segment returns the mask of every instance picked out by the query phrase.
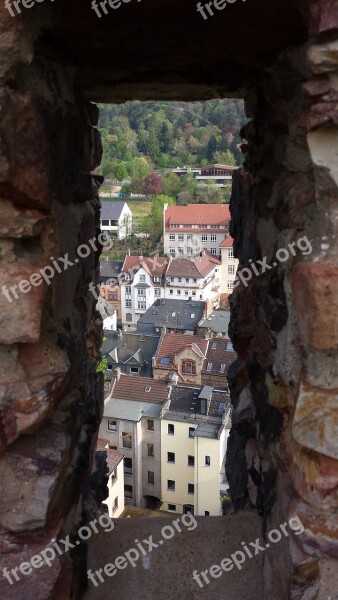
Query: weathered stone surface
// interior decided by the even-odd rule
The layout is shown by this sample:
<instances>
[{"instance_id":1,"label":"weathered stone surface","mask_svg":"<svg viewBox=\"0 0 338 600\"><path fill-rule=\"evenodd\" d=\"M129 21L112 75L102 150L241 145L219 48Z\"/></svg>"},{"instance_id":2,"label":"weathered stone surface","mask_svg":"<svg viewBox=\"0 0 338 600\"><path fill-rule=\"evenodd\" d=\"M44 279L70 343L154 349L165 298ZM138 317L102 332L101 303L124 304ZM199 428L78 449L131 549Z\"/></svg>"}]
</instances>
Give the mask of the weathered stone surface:
<instances>
[{"instance_id":1,"label":"weathered stone surface","mask_svg":"<svg viewBox=\"0 0 338 600\"><path fill-rule=\"evenodd\" d=\"M293 435L300 444L312 450L333 458L338 459L338 440L337 436L338 426L338 389L326 390L312 386L303 378L300 385L292 426Z\"/></svg>"},{"instance_id":2,"label":"weathered stone surface","mask_svg":"<svg viewBox=\"0 0 338 600\"><path fill-rule=\"evenodd\" d=\"M13 344L19 342L37 342L40 337L41 322L46 283L42 280L40 286L31 286L30 292L22 293L18 288L19 284L24 281L27 282L33 273L38 273L42 266L13 263L14 264L6 264L0 263L0 287L2 291L0 295L0 343L5 344ZM9 291L10 287L17 286L14 292ZM3 286L7 287L8 292L5 295ZM28 289L28 285L22 289Z\"/></svg>"},{"instance_id":3,"label":"weathered stone surface","mask_svg":"<svg viewBox=\"0 0 338 600\"><path fill-rule=\"evenodd\" d=\"M325 264L318 262L305 263L301 262L294 267L292 275L292 285L294 300L299 322L300 333L304 344L310 344L314 349L325 350L338 347L338 266L334 264Z\"/></svg>"},{"instance_id":4,"label":"weathered stone surface","mask_svg":"<svg viewBox=\"0 0 338 600\"><path fill-rule=\"evenodd\" d=\"M42 232L46 217L43 213L33 210L19 210L8 201L4 200L0 200L0 237L5 238L10 238L31 237L39 235Z\"/></svg>"}]
</instances>

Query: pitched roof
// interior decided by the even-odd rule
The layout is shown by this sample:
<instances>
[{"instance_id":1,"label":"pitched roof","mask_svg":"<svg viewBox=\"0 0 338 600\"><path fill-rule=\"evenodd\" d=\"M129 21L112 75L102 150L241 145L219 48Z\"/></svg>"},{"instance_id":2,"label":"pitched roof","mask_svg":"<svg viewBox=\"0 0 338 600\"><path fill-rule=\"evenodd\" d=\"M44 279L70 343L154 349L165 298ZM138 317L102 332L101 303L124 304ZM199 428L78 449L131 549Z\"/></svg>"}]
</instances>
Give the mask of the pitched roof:
<instances>
[{"instance_id":1,"label":"pitched roof","mask_svg":"<svg viewBox=\"0 0 338 600\"><path fill-rule=\"evenodd\" d=\"M151 257L131 256L127 255L125 258L122 269L123 273L131 272L131 275L136 272L140 268L144 268L148 274L154 277L162 277L165 273L169 261L169 257Z\"/></svg>"},{"instance_id":2,"label":"pitched roof","mask_svg":"<svg viewBox=\"0 0 338 600\"><path fill-rule=\"evenodd\" d=\"M142 315L138 321L137 326L139 332L152 330L147 326L151 325L154 327L166 327L167 329L186 330L194 331L200 321L203 317L205 310L205 302L201 301L192 302L194 301L175 299L157 299L153 305Z\"/></svg>"},{"instance_id":3,"label":"pitched roof","mask_svg":"<svg viewBox=\"0 0 338 600\"><path fill-rule=\"evenodd\" d=\"M122 267L123 265L123 261L119 261L109 260L107 261L100 261L100 277L101 279L108 278L116 278L121 272Z\"/></svg>"},{"instance_id":4,"label":"pitched roof","mask_svg":"<svg viewBox=\"0 0 338 600\"><path fill-rule=\"evenodd\" d=\"M102 201L101 206L101 220L108 219L117 220L119 219L124 208L126 205L128 209L130 207L124 202L115 201L117 202Z\"/></svg>"},{"instance_id":5,"label":"pitched roof","mask_svg":"<svg viewBox=\"0 0 338 600\"><path fill-rule=\"evenodd\" d=\"M155 355L160 337L157 335L144 335L138 333L120 332L115 332L105 331L105 338L101 349L102 355L108 358L108 362L117 365L123 365L134 359L134 364L139 363L144 369L144 373L150 376L152 372L151 367L152 357Z\"/></svg>"},{"instance_id":6,"label":"pitched roof","mask_svg":"<svg viewBox=\"0 0 338 600\"><path fill-rule=\"evenodd\" d=\"M222 338L212 338L210 341L202 371L206 373L222 375L227 376L229 366L236 360L237 356L236 352L233 350L231 342ZM208 364L212 367L207 369Z\"/></svg>"},{"instance_id":7,"label":"pitched roof","mask_svg":"<svg viewBox=\"0 0 338 600\"><path fill-rule=\"evenodd\" d=\"M225 228L228 226L231 218L230 212L228 204L191 204L193 205L181 206L168 206L165 213L165 225L166 229L170 229L170 225L219 225Z\"/></svg>"},{"instance_id":8,"label":"pitched roof","mask_svg":"<svg viewBox=\"0 0 338 600\"><path fill-rule=\"evenodd\" d=\"M171 277L203 278L215 269L216 265L220 265L220 261L217 259L212 260L208 254L204 254L191 258L181 258L173 259L170 263L167 271L166 276Z\"/></svg>"},{"instance_id":9,"label":"pitched roof","mask_svg":"<svg viewBox=\"0 0 338 600\"><path fill-rule=\"evenodd\" d=\"M222 248L229 248L233 247L233 243L234 241L232 237L230 236L229 236L224 240L223 240L219 247Z\"/></svg>"},{"instance_id":10,"label":"pitched roof","mask_svg":"<svg viewBox=\"0 0 338 600\"><path fill-rule=\"evenodd\" d=\"M152 403L164 403L168 398L169 392L167 382L151 378L131 375L122 374L120 376L119 380L115 380L110 396L116 399L138 401Z\"/></svg>"},{"instance_id":11,"label":"pitched roof","mask_svg":"<svg viewBox=\"0 0 338 600\"><path fill-rule=\"evenodd\" d=\"M124 454L115 450L109 449L109 440L104 439L99 437L97 443L96 451L103 451L107 453L106 461L109 469L109 474L115 469L124 457Z\"/></svg>"},{"instance_id":12,"label":"pitched roof","mask_svg":"<svg viewBox=\"0 0 338 600\"><path fill-rule=\"evenodd\" d=\"M228 330L230 319L230 313L229 309L225 310L226 309L218 309L211 312L208 316L199 323L199 328L209 329L215 333L223 334L228 335Z\"/></svg>"},{"instance_id":13,"label":"pitched roof","mask_svg":"<svg viewBox=\"0 0 338 600\"><path fill-rule=\"evenodd\" d=\"M175 355L179 353L186 348L190 346L201 356L205 356L208 346L208 340L200 336L177 333L168 333L163 335L159 344L155 359L157 367L171 368Z\"/></svg>"}]
</instances>

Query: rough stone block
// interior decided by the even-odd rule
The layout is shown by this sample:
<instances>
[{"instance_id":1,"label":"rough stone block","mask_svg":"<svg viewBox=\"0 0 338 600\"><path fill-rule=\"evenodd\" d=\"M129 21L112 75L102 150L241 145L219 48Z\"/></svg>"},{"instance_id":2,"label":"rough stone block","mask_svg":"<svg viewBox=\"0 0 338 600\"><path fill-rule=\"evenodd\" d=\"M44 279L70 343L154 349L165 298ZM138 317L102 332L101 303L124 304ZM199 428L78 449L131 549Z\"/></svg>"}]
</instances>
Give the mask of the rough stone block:
<instances>
[{"instance_id":1,"label":"rough stone block","mask_svg":"<svg viewBox=\"0 0 338 600\"><path fill-rule=\"evenodd\" d=\"M298 263L292 271L292 287L295 305L298 318L300 333L304 344L309 344L314 348L321 350L328 350L338 347L338 264L311 263Z\"/></svg>"},{"instance_id":2,"label":"rough stone block","mask_svg":"<svg viewBox=\"0 0 338 600\"><path fill-rule=\"evenodd\" d=\"M312 450L333 458L338 459L338 440L337 436L338 424L338 389L326 390L310 385L304 378L301 382L293 420L292 428L293 434L298 443Z\"/></svg>"},{"instance_id":3,"label":"rough stone block","mask_svg":"<svg viewBox=\"0 0 338 600\"><path fill-rule=\"evenodd\" d=\"M45 288L45 284L43 280L40 286L32 286L30 291L26 293L22 293L17 289L17 300L11 292L9 296L10 302L6 297L3 286L11 287L18 286L21 281L27 282L32 274L38 272L41 267L35 265L11 264L1 264L0 269L0 343L5 344L13 344L19 342L38 342L40 335L40 325L43 307L43 303Z\"/></svg>"}]
</instances>

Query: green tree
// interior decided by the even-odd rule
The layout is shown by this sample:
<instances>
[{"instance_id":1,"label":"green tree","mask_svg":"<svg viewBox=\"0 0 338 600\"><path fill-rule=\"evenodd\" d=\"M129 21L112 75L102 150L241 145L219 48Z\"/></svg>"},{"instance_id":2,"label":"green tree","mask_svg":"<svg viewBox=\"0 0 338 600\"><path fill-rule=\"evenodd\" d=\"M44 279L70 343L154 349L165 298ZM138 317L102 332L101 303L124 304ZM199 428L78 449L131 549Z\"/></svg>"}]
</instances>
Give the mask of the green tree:
<instances>
[{"instance_id":1,"label":"green tree","mask_svg":"<svg viewBox=\"0 0 338 600\"><path fill-rule=\"evenodd\" d=\"M115 168L114 169L114 173L117 180L120 181L124 180L128 176L128 172L126 166L124 162L120 162L122 163L117 164Z\"/></svg>"}]
</instances>

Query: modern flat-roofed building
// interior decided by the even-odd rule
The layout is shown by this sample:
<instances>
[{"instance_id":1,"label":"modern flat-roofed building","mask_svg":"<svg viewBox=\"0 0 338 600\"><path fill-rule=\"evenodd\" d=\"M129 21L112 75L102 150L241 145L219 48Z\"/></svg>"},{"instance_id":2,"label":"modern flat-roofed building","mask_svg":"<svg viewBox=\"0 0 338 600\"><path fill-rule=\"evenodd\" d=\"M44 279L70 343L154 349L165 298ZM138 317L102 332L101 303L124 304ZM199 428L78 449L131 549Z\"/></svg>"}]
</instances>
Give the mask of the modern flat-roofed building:
<instances>
[{"instance_id":1,"label":"modern flat-roofed building","mask_svg":"<svg viewBox=\"0 0 338 600\"><path fill-rule=\"evenodd\" d=\"M206 167L201 167L201 173L196 175L196 179L201 182L213 182L221 187L230 186L232 181L233 172L239 168L234 166L219 164L214 164Z\"/></svg>"}]
</instances>

